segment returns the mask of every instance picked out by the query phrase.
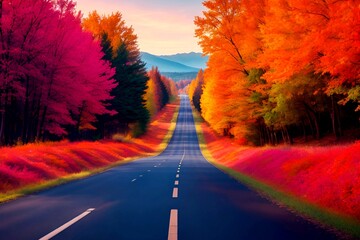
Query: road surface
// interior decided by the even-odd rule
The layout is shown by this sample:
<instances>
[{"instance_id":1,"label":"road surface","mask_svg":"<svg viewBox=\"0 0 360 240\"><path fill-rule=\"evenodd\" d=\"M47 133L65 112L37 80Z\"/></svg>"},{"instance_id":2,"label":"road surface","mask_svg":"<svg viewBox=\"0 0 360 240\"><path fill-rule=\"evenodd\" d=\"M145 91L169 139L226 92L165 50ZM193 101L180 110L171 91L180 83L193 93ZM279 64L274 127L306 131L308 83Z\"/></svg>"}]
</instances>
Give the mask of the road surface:
<instances>
[{"instance_id":1,"label":"road surface","mask_svg":"<svg viewBox=\"0 0 360 240\"><path fill-rule=\"evenodd\" d=\"M336 239L336 236L273 204L214 167L203 158L199 148L190 106L186 96L182 96L179 116L174 134L166 150L157 157L146 158L111 169L103 173L22 198L0 206L0 239L87 239L132 239L137 240L152 239L156 240L169 239L191 240L212 239L303 239Z\"/></svg>"}]
</instances>

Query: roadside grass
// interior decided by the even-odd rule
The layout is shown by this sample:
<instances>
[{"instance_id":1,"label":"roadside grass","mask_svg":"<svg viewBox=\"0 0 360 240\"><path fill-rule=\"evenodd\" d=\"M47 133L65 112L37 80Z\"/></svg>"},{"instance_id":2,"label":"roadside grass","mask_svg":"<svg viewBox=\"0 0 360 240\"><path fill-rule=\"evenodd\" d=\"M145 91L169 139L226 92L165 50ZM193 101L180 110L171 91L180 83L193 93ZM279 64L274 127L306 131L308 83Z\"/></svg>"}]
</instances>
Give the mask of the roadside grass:
<instances>
[{"instance_id":1,"label":"roadside grass","mask_svg":"<svg viewBox=\"0 0 360 240\"><path fill-rule=\"evenodd\" d=\"M79 142L73 143L65 142L36 144L32 144L10 148L0 148L0 203L6 202L27 195L70 182L88 177L107 170L116 166L122 165L146 156L154 156L160 154L167 146L173 134L176 124L179 108L179 101L167 105L155 118L150 125L147 133L140 138L132 139L125 143L120 143L112 141L92 142Z\"/></svg>"},{"instance_id":2,"label":"roadside grass","mask_svg":"<svg viewBox=\"0 0 360 240\"><path fill-rule=\"evenodd\" d=\"M321 207L302 198L291 193L283 191L278 187L267 183L254 177L239 171L227 166L218 159L214 158L214 152L221 150L218 149L210 151L207 146L212 143L206 141L203 131L203 120L197 111L193 109L193 114L200 146L203 156L212 164L216 167L252 189L258 192L263 196L276 203L287 208L291 211L302 216L308 220L324 226L342 237L351 237L360 238L360 222L356 219L352 217L332 210L327 208Z\"/></svg>"}]
</instances>

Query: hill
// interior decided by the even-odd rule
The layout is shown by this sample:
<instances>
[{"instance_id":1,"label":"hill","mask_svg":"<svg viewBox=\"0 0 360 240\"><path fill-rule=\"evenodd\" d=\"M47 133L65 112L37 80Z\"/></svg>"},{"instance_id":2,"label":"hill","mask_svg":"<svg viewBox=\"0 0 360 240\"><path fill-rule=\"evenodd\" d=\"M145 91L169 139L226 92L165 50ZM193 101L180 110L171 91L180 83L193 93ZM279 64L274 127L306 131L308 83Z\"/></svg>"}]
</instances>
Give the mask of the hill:
<instances>
[{"instance_id":1,"label":"hill","mask_svg":"<svg viewBox=\"0 0 360 240\"><path fill-rule=\"evenodd\" d=\"M200 53L191 52L189 53L182 53L171 55L160 55L159 57L163 58L164 59L176 62L192 67L204 69L206 68L206 64L208 60L208 56L204 56Z\"/></svg>"},{"instance_id":2,"label":"hill","mask_svg":"<svg viewBox=\"0 0 360 240\"><path fill-rule=\"evenodd\" d=\"M160 72L168 72L175 73L173 72L179 73L198 72L199 68L192 67L173 61L165 59L155 55L149 54L151 53L142 52L141 55L142 60L146 63L146 69L149 70L154 66L157 66Z\"/></svg>"}]
</instances>

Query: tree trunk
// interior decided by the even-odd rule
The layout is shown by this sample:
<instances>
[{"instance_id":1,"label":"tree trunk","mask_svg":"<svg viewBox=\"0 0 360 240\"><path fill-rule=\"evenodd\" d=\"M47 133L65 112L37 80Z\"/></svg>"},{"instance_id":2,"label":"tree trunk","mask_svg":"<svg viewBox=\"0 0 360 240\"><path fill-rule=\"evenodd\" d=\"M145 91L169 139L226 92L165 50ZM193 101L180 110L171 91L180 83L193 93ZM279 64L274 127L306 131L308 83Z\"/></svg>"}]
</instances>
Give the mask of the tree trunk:
<instances>
[{"instance_id":1,"label":"tree trunk","mask_svg":"<svg viewBox=\"0 0 360 240\"><path fill-rule=\"evenodd\" d=\"M318 120L316 114L316 113L307 103L303 102L304 105L306 110L309 115L311 120L313 121L315 129L315 135L316 139L320 139L321 135L320 134L320 130Z\"/></svg>"},{"instance_id":2,"label":"tree trunk","mask_svg":"<svg viewBox=\"0 0 360 240\"><path fill-rule=\"evenodd\" d=\"M332 122L332 127L334 135L337 141L340 137L340 134L338 130L337 117L336 105L334 97L334 95L331 95L331 110L330 114Z\"/></svg>"},{"instance_id":3,"label":"tree trunk","mask_svg":"<svg viewBox=\"0 0 360 240\"><path fill-rule=\"evenodd\" d=\"M289 131L288 127L287 126L283 127L285 128L285 132L287 137L288 142L291 146L294 142L293 141L293 139L290 134Z\"/></svg>"},{"instance_id":4,"label":"tree trunk","mask_svg":"<svg viewBox=\"0 0 360 240\"><path fill-rule=\"evenodd\" d=\"M75 126L74 140L79 140L80 138L80 134L81 120L83 112L85 108L85 104L84 101L79 111L79 115L77 121L76 128Z\"/></svg>"},{"instance_id":5,"label":"tree trunk","mask_svg":"<svg viewBox=\"0 0 360 240\"><path fill-rule=\"evenodd\" d=\"M265 135L264 133L262 124L260 123L258 127L259 135L259 144L260 146L264 146L265 142Z\"/></svg>"},{"instance_id":6,"label":"tree trunk","mask_svg":"<svg viewBox=\"0 0 360 240\"><path fill-rule=\"evenodd\" d=\"M303 137L305 142L307 142L307 135L305 122L302 120L301 122L303 133Z\"/></svg>"},{"instance_id":7,"label":"tree trunk","mask_svg":"<svg viewBox=\"0 0 360 240\"><path fill-rule=\"evenodd\" d=\"M5 109L0 109L1 117L0 133L0 145L4 145L4 131L5 115Z\"/></svg>"},{"instance_id":8,"label":"tree trunk","mask_svg":"<svg viewBox=\"0 0 360 240\"><path fill-rule=\"evenodd\" d=\"M37 134L37 139L42 139L43 142L45 139L44 132L45 126L45 122L47 110L47 106L44 106L41 118L39 122L39 124Z\"/></svg>"},{"instance_id":9,"label":"tree trunk","mask_svg":"<svg viewBox=\"0 0 360 240\"><path fill-rule=\"evenodd\" d=\"M22 141L24 144L28 143L28 137L29 119L29 97L30 93L29 88L29 78L30 77L26 76L26 81L25 100L24 110L23 117L22 135Z\"/></svg>"},{"instance_id":10,"label":"tree trunk","mask_svg":"<svg viewBox=\"0 0 360 240\"><path fill-rule=\"evenodd\" d=\"M284 127L282 127L281 132L282 137L285 144L288 144L288 140L286 136Z\"/></svg>"}]
</instances>

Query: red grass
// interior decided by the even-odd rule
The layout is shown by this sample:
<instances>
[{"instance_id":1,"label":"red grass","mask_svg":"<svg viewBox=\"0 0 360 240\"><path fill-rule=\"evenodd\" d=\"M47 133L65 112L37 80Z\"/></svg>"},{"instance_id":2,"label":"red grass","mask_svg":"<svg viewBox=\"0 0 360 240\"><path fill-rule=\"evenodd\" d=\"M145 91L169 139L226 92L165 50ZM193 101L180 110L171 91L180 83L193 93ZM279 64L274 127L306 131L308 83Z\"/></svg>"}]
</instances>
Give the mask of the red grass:
<instances>
[{"instance_id":1,"label":"red grass","mask_svg":"<svg viewBox=\"0 0 360 240\"><path fill-rule=\"evenodd\" d=\"M162 141L170 128L171 120L178 104L168 104L156 117L149 127L149 131L143 136L128 143L122 143L111 141L89 142L81 142L71 143L66 141L50 143L32 144L16 147L6 147L0 148L0 193L3 193L24 187L30 184L34 184L43 182L47 180L51 180L82 171L91 170L107 166L113 163L118 162L130 157L139 157L149 153L155 153L158 149Z\"/></svg>"},{"instance_id":2,"label":"red grass","mask_svg":"<svg viewBox=\"0 0 360 240\"><path fill-rule=\"evenodd\" d=\"M328 209L352 216L360 221L360 142L356 142L352 144L323 147L296 146L290 147L266 147L262 148L244 147L236 144L229 139L216 136L204 123L202 127L209 151L217 162L242 173L246 174L315 204Z\"/></svg>"}]
</instances>

